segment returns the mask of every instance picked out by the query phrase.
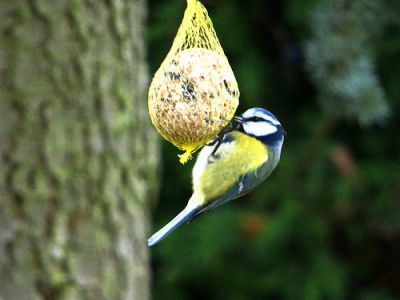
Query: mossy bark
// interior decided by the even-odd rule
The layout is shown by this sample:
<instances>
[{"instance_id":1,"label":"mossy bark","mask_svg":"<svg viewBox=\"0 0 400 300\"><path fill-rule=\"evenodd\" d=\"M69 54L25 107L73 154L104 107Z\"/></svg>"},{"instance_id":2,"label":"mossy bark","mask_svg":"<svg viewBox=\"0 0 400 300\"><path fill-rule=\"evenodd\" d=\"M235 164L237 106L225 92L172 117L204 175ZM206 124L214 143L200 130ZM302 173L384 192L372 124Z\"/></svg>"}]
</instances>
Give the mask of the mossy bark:
<instances>
[{"instance_id":1,"label":"mossy bark","mask_svg":"<svg viewBox=\"0 0 400 300\"><path fill-rule=\"evenodd\" d=\"M69 1L0 1L0 299L149 299L148 249L145 243L148 231L148 201L153 196L157 162L157 142L148 118L146 96L148 80L146 71L143 33L146 10L145 0Z\"/></svg>"}]
</instances>

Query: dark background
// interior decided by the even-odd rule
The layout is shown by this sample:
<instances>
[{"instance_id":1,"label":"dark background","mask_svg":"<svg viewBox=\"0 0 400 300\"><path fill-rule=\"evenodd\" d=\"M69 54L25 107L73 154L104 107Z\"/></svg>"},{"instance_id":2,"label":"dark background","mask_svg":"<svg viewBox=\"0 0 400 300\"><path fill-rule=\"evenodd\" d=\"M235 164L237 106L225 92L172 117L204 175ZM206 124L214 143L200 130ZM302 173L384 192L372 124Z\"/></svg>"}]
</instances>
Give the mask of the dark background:
<instances>
[{"instance_id":1,"label":"dark background","mask_svg":"<svg viewBox=\"0 0 400 300\"><path fill-rule=\"evenodd\" d=\"M271 176L249 195L221 207L182 227L152 249L153 299L400 299L400 127L399 116L400 82L400 9L397 1L338 1L305 0L269 1L210 0L203 1L209 12L218 36L238 81L241 94L238 114L253 106L263 106L277 115L287 132L280 164ZM178 161L176 148L164 140L162 153L163 167L159 199L154 208L153 231L160 228L184 208L191 194L191 170L194 160L183 166ZM186 4L184 0L151 0L148 24L150 73L154 74L168 51L181 21Z\"/></svg>"}]
</instances>

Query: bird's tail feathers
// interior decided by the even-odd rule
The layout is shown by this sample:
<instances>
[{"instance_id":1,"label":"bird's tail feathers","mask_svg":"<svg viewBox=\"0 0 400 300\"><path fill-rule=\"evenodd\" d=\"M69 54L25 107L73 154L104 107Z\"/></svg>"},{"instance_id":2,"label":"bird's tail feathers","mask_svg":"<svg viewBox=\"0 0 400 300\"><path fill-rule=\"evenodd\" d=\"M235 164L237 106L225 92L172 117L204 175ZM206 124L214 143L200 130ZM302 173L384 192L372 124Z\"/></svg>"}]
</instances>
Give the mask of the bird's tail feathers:
<instances>
[{"instance_id":1,"label":"bird's tail feathers","mask_svg":"<svg viewBox=\"0 0 400 300\"><path fill-rule=\"evenodd\" d=\"M180 212L177 216L162 228L154 234L148 239L148 246L152 246L159 242L185 222L189 220L199 209L199 208L200 207L191 205L190 201L189 203L184 210Z\"/></svg>"}]
</instances>

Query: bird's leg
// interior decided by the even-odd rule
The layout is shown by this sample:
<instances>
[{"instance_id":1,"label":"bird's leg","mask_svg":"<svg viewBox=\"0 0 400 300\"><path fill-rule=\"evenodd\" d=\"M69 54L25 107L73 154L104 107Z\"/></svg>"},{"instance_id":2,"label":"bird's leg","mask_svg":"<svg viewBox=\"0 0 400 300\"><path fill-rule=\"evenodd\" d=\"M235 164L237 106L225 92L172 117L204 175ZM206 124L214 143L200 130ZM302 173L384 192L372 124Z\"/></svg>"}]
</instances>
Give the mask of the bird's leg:
<instances>
[{"instance_id":1,"label":"bird's leg","mask_svg":"<svg viewBox=\"0 0 400 300\"><path fill-rule=\"evenodd\" d=\"M206 146L211 146L215 145L218 141L218 139L219 135L213 139L208 143L207 142Z\"/></svg>"},{"instance_id":2,"label":"bird's leg","mask_svg":"<svg viewBox=\"0 0 400 300\"><path fill-rule=\"evenodd\" d=\"M230 123L225 127L222 130L211 142L206 145L208 146L212 146L216 144L216 145L211 154L211 156L215 156L214 155L222 143L225 135L226 134L234 130L232 122L228 122Z\"/></svg>"}]
</instances>

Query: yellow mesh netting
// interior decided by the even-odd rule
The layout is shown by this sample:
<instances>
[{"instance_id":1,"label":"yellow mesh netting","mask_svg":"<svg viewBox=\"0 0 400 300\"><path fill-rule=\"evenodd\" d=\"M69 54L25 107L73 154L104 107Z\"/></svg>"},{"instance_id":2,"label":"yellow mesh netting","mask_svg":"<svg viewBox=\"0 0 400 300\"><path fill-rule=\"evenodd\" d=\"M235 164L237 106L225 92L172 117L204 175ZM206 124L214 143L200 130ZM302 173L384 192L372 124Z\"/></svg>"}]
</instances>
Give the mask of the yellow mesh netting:
<instances>
[{"instance_id":1,"label":"yellow mesh netting","mask_svg":"<svg viewBox=\"0 0 400 300\"><path fill-rule=\"evenodd\" d=\"M180 149L186 151L180 156L180 162L184 163L190 158L192 153L205 144L219 133L228 123L232 118L238 105L239 92L237 83L234 75L217 37L210 18L204 6L198 0L188 0L183 20L169 52L154 77L150 86L148 100L150 117L154 125L162 136Z\"/></svg>"},{"instance_id":2,"label":"yellow mesh netting","mask_svg":"<svg viewBox=\"0 0 400 300\"><path fill-rule=\"evenodd\" d=\"M202 3L196 0L187 0L188 7L185 11L183 20L175 38L172 46L163 64L169 61L174 56L185 49L198 48L207 49L221 55L226 59L223 49L218 39L211 20L206 9Z\"/></svg>"}]
</instances>

